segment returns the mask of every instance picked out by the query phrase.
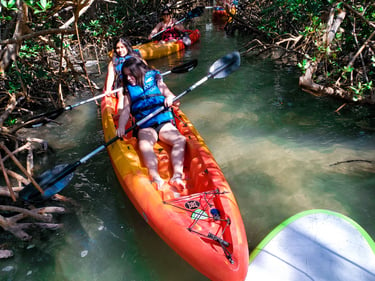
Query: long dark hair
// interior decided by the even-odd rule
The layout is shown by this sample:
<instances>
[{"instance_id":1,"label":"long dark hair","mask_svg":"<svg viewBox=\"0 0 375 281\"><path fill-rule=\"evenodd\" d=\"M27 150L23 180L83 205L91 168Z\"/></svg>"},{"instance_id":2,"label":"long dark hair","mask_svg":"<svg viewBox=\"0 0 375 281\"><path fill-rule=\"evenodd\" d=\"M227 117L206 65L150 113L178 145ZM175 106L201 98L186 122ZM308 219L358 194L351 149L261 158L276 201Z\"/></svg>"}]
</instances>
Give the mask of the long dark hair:
<instances>
[{"instance_id":1,"label":"long dark hair","mask_svg":"<svg viewBox=\"0 0 375 281\"><path fill-rule=\"evenodd\" d=\"M123 64L122 68L123 80L123 85L126 85L125 86L129 84L126 74L124 73L125 67L130 72L132 76L134 76L136 80L136 84L142 87L144 87L144 78L146 73L152 69L139 57L137 56L134 57L128 58Z\"/></svg>"},{"instance_id":2,"label":"long dark hair","mask_svg":"<svg viewBox=\"0 0 375 281\"><path fill-rule=\"evenodd\" d=\"M123 44L126 48L128 53L127 55L131 55L131 56L135 55L139 56L139 54L133 50L131 43L126 39L122 37L120 37L115 40L113 46L114 53L118 56L117 52L116 51L116 47L119 42Z\"/></svg>"}]
</instances>

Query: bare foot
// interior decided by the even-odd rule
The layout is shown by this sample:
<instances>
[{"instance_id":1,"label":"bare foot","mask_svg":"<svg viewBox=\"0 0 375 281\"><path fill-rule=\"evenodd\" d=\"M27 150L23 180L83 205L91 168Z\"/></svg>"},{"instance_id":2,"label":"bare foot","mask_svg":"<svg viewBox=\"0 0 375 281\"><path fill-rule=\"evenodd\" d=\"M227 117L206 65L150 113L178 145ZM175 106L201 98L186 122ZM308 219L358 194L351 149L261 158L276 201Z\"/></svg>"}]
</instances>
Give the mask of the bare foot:
<instances>
[{"instance_id":1,"label":"bare foot","mask_svg":"<svg viewBox=\"0 0 375 281\"><path fill-rule=\"evenodd\" d=\"M159 177L156 177L152 179L152 182L156 184L157 191L158 190L162 190L163 188L164 183L165 183L163 179Z\"/></svg>"},{"instance_id":2,"label":"bare foot","mask_svg":"<svg viewBox=\"0 0 375 281\"><path fill-rule=\"evenodd\" d=\"M174 176L169 180L169 184L174 187L180 192L181 192L186 188L185 184L182 179L181 176L177 175L175 176Z\"/></svg>"}]
</instances>

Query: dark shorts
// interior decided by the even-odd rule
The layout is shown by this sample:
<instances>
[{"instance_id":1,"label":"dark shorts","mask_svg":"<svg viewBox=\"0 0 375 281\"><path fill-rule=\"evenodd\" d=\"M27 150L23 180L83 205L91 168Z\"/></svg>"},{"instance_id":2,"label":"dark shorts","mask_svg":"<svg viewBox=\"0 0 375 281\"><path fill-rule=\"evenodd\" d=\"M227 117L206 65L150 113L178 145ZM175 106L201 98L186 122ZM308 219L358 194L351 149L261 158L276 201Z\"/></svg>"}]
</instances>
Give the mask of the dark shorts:
<instances>
[{"instance_id":1,"label":"dark shorts","mask_svg":"<svg viewBox=\"0 0 375 281\"><path fill-rule=\"evenodd\" d=\"M156 132L159 140L159 133L162 128L165 124L172 123L175 127L175 123L173 119L170 120L165 122L163 122L159 124L160 123L155 123L155 124L149 127L149 128L153 128ZM135 135L138 135L138 131L137 134Z\"/></svg>"},{"instance_id":2,"label":"dark shorts","mask_svg":"<svg viewBox=\"0 0 375 281\"><path fill-rule=\"evenodd\" d=\"M172 122L170 121L166 121L168 122L159 123L161 124L157 123L149 127L152 128L157 132L158 136L161 129L165 124L170 123Z\"/></svg>"}]
</instances>

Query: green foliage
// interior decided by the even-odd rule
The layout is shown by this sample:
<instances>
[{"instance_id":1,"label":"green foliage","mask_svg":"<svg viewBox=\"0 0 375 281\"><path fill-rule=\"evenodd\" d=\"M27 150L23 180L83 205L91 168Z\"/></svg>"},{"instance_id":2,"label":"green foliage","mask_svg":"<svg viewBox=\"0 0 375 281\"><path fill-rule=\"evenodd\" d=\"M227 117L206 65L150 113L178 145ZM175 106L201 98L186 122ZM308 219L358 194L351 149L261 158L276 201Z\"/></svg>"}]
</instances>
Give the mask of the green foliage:
<instances>
[{"instance_id":1,"label":"green foliage","mask_svg":"<svg viewBox=\"0 0 375 281\"><path fill-rule=\"evenodd\" d=\"M33 0L24 0L24 1L29 7L33 9L35 14L46 12L48 10L53 7L52 1L48 0L41 0L37 1Z\"/></svg>"},{"instance_id":2,"label":"green foliage","mask_svg":"<svg viewBox=\"0 0 375 281\"><path fill-rule=\"evenodd\" d=\"M368 91L372 90L372 81L371 81L367 83L363 83L363 84L360 82L359 81L356 87L352 86L348 87L353 91L354 94L353 97L353 101L357 101L361 98L363 98L366 91Z\"/></svg>"},{"instance_id":3,"label":"green foliage","mask_svg":"<svg viewBox=\"0 0 375 281\"><path fill-rule=\"evenodd\" d=\"M258 26L259 29L269 33L270 34L274 33L278 34L291 33L296 26L306 26L305 32L309 33L314 31L314 28L310 29L308 23L312 21L312 25L319 25L320 23L319 13L323 10L326 4L322 1L298 0L278 0L269 2L269 7L262 7L261 18L260 24Z\"/></svg>"},{"instance_id":4,"label":"green foliage","mask_svg":"<svg viewBox=\"0 0 375 281\"><path fill-rule=\"evenodd\" d=\"M65 34L62 47L70 50L63 53L69 60L62 72L57 71L60 64L59 50L54 50L54 46L59 49L61 45L61 34L44 34L42 41L40 36L36 36L31 39L22 42L16 61L8 65L6 71L6 78L2 82L5 92L18 94L26 89L26 94L41 98L38 102L38 107L46 101L45 96L48 91L48 100L55 98L58 101L57 86L61 81L64 93L82 86L86 82L78 72L76 67L73 71L70 63L80 63L78 52L76 35ZM114 37L134 35L134 37L145 35L141 32L150 33L151 27L156 23L151 20L160 20L156 15L158 5L164 5L167 1L129 0L119 0L110 2L94 1L88 10L79 18L78 23L80 34L80 41L85 56L86 47L95 44L100 56L108 51L107 44L111 45ZM41 31L59 27L72 17L72 9L76 9L74 1L66 1L58 2L51 0L20 0L28 10L27 26L31 32ZM16 19L19 13L16 0L0 0L1 9L0 22L2 29L0 40L10 39L15 29ZM4 123L11 126L16 120L13 116ZM56 4L62 5L60 10L51 11ZM31 103L21 105L30 109L36 105ZM47 106L52 106L49 102Z\"/></svg>"},{"instance_id":5,"label":"green foliage","mask_svg":"<svg viewBox=\"0 0 375 281\"><path fill-rule=\"evenodd\" d=\"M354 94L354 97L364 99L374 95L372 85L366 81L375 81L375 57L373 53L374 38L370 42L366 42L373 32L373 25L375 21L375 7L370 0L361 1L357 0L341 2L331 0L321 1L299 0L276 0L272 1L258 0L244 0L243 7L248 7L244 19L252 14L256 16L250 16L252 27L262 31L264 35L262 39L263 43L276 44L294 51L297 55L299 61L297 64L302 73L305 73L307 68L314 63L314 78L319 76L319 83L329 87L334 85ZM339 13L343 16L339 26L335 26L334 30L327 30L327 25L332 15L335 22ZM348 5L357 12L353 12ZM344 16L341 11L347 12ZM297 37L299 42L294 41ZM328 45L326 39L330 40Z\"/></svg>"},{"instance_id":6,"label":"green foliage","mask_svg":"<svg viewBox=\"0 0 375 281\"><path fill-rule=\"evenodd\" d=\"M50 9L53 5L51 0L41 0L37 1L31 0L24 0L23 2L28 6L33 9L35 14L42 13L40 12L45 12ZM17 10L16 1L17 0L1 0L0 2L3 7L8 10L12 10L15 11Z\"/></svg>"},{"instance_id":7,"label":"green foliage","mask_svg":"<svg viewBox=\"0 0 375 281\"><path fill-rule=\"evenodd\" d=\"M8 0L10 1L5 0L1 0L1 5L5 8L9 10L17 10L16 4L16 0Z\"/></svg>"},{"instance_id":8,"label":"green foliage","mask_svg":"<svg viewBox=\"0 0 375 281\"><path fill-rule=\"evenodd\" d=\"M84 23L81 24L81 28L87 32L90 33L91 36L95 36L96 37L102 34L103 34L103 28L98 19L94 20L90 20L88 24Z\"/></svg>"},{"instance_id":9,"label":"green foliage","mask_svg":"<svg viewBox=\"0 0 375 281\"><path fill-rule=\"evenodd\" d=\"M272 43L283 41L288 42L284 38L303 36L296 48L300 53L298 66L303 74L312 63L317 62L313 77L319 77L319 83L329 86L339 81L340 87L354 93L354 100L363 99L371 95L372 84L365 81L375 81L375 57L371 48L374 41L367 43L359 56L357 52L373 32L373 25L375 18L375 5L371 5L368 1L362 1L356 0L348 2L339 2L331 0L323 1L295 0L285 0L265 1L245 0L250 6L259 5L259 14L256 28L268 35L268 40ZM338 29L333 31L335 36L328 44L326 40L331 31L327 31L327 25L328 19L331 14L333 8L335 21L340 11L345 10L346 14ZM358 14L354 13L346 7L349 3ZM357 56L355 60L351 61L355 53ZM356 81L355 87L352 82ZM252 7L252 11L257 10Z\"/></svg>"},{"instance_id":10,"label":"green foliage","mask_svg":"<svg viewBox=\"0 0 375 281\"><path fill-rule=\"evenodd\" d=\"M5 126L10 127L16 124L17 122L17 118L12 118L10 117L4 122Z\"/></svg>"},{"instance_id":11,"label":"green foliage","mask_svg":"<svg viewBox=\"0 0 375 281\"><path fill-rule=\"evenodd\" d=\"M342 72L341 76L346 80L347 78L346 74L348 73L352 73L354 69L352 66L345 66L342 68Z\"/></svg>"},{"instance_id":12,"label":"green foliage","mask_svg":"<svg viewBox=\"0 0 375 281\"><path fill-rule=\"evenodd\" d=\"M90 41L90 37L95 39L96 42L105 41L106 39L115 37L122 33L122 29L124 25L124 21L115 17L109 17L106 15L101 14L97 18L86 21L81 21L79 25L81 30L85 30L88 42Z\"/></svg>"},{"instance_id":13,"label":"green foliage","mask_svg":"<svg viewBox=\"0 0 375 281\"><path fill-rule=\"evenodd\" d=\"M125 24L123 20L117 19L115 19L114 24L109 26L107 31L106 36L111 37L118 35L116 34L121 34L121 30L124 28L122 28L124 25Z\"/></svg>"},{"instance_id":14,"label":"green foliage","mask_svg":"<svg viewBox=\"0 0 375 281\"><path fill-rule=\"evenodd\" d=\"M21 86L21 80L23 85L28 85L28 88L34 93L34 89L41 89L40 85L49 85L50 88L52 84L49 81L53 80L54 75L52 75L49 69L46 64L46 61L42 61L43 54L47 52L50 48L36 44L31 41L26 41L21 47L18 58L16 62L17 66L14 64L11 65L10 69L7 73L7 78L5 81L5 87L9 93L18 93L22 87ZM10 126L13 119L8 122Z\"/></svg>"},{"instance_id":15,"label":"green foliage","mask_svg":"<svg viewBox=\"0 0 375 281\"><path fill-rule=\"evenodd\" d=\"M16 78L20 75L18 72L17 73L13 67L8 75L11 78L7 81L6 85L9 93L17 93L19 90L21 86L19 81L20 80Z\"/></svg>"},{"instance_id":16,"label":"green foliage","mask_svg":"<svg viewBox=\"0 0 375 281\"><path fill-rule=\"evenodd\" d=\"M305 72L308 67L309 66L308 61L307 59L303 59L303 61L298 63L297 65L300 69L302 72L302 73L306 73Z\"/></svg>"},{"instance_id":17,"label":"green foliage","mask_svg":"<svg viewBox=\"0 0 375 281\"><path fill-rule=\"evenodd\" d=\"M351 66L346 66L343 68L344 72L349 73L353 71L355 69Z\"/></svg>"},{"instance_id":18,"label":"green foliage","mask_svg":"<svg viewBox=\"0 0 375 281\"><path fill-rule=\"evenodd\" d=\"M40 62L38 63L41 54L50 52L53 50L49 47L44 45L35 45L30 42L26 42L20 49L19 58L23 61L28 63L20 63L19 68L22 74L22 78L27 84L32 83L34 79L43 79L47 80L51 79L51 78L48 72L45 68L45 64ZM31 68L28 66L32 66Z\"/></svg>"}]
</instances>

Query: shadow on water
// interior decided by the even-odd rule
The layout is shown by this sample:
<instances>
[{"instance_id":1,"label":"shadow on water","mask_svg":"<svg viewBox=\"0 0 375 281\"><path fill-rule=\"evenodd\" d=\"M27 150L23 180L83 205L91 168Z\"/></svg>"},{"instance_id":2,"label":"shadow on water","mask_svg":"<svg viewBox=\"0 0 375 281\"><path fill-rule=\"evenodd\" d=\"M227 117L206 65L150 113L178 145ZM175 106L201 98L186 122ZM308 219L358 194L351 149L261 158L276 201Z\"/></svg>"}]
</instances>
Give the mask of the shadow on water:
<instances>
[{"instance_id":1,"label":"shadow on water","mask_svg":"<svg viewBox=\"0 0 375 281\"><path fill-rule=\"evenodd\" d=\"M293 68L282 68L270 61L253 58L242 58L241 69L224 79L211 80L182 98L182 108L201 134L221 167L237 198L245 224L250 249L254 248L272 229L287 218L301 211L320 208L341 212L359 223L371 236L375 237L374 209L375 159L374 109L362 106L346 105L337 115L334 111L342 105L342 101L315 97L301 91L298 87L298 70ZM21 243L15 251L16 257L0 263L0 280L91 280L146 280L208 280L184 261L157 236L137 212L122 190L113 171L107 152L102 152L76 170L72 183L61 193L78 201L80 207L62 218L65 227L63 231L45 233L46 240L40 242ZM100 114L96 105L92 103L65 113L58 120L63 125L50 124L34 132L35 136L47 139L57 153L38 163L36 168L43 171L61 163L73 163L103 143ZM186 74L172 74L165 77L165 81L176 95L206 75L211 64L220 57L241 47L240 40L228 37L220 27L213 25L208 14L192 24L201 30L202 36L200 42L183 52L149 63L163 71L196 57L200 63L195 70ZM339 162L355 159L367 160L373 162L347 162L331 165ZM78 95L75 99L82 100L88 97ZM103 80L96 83L102 86Z\"/></svg>"}]
</instances>

